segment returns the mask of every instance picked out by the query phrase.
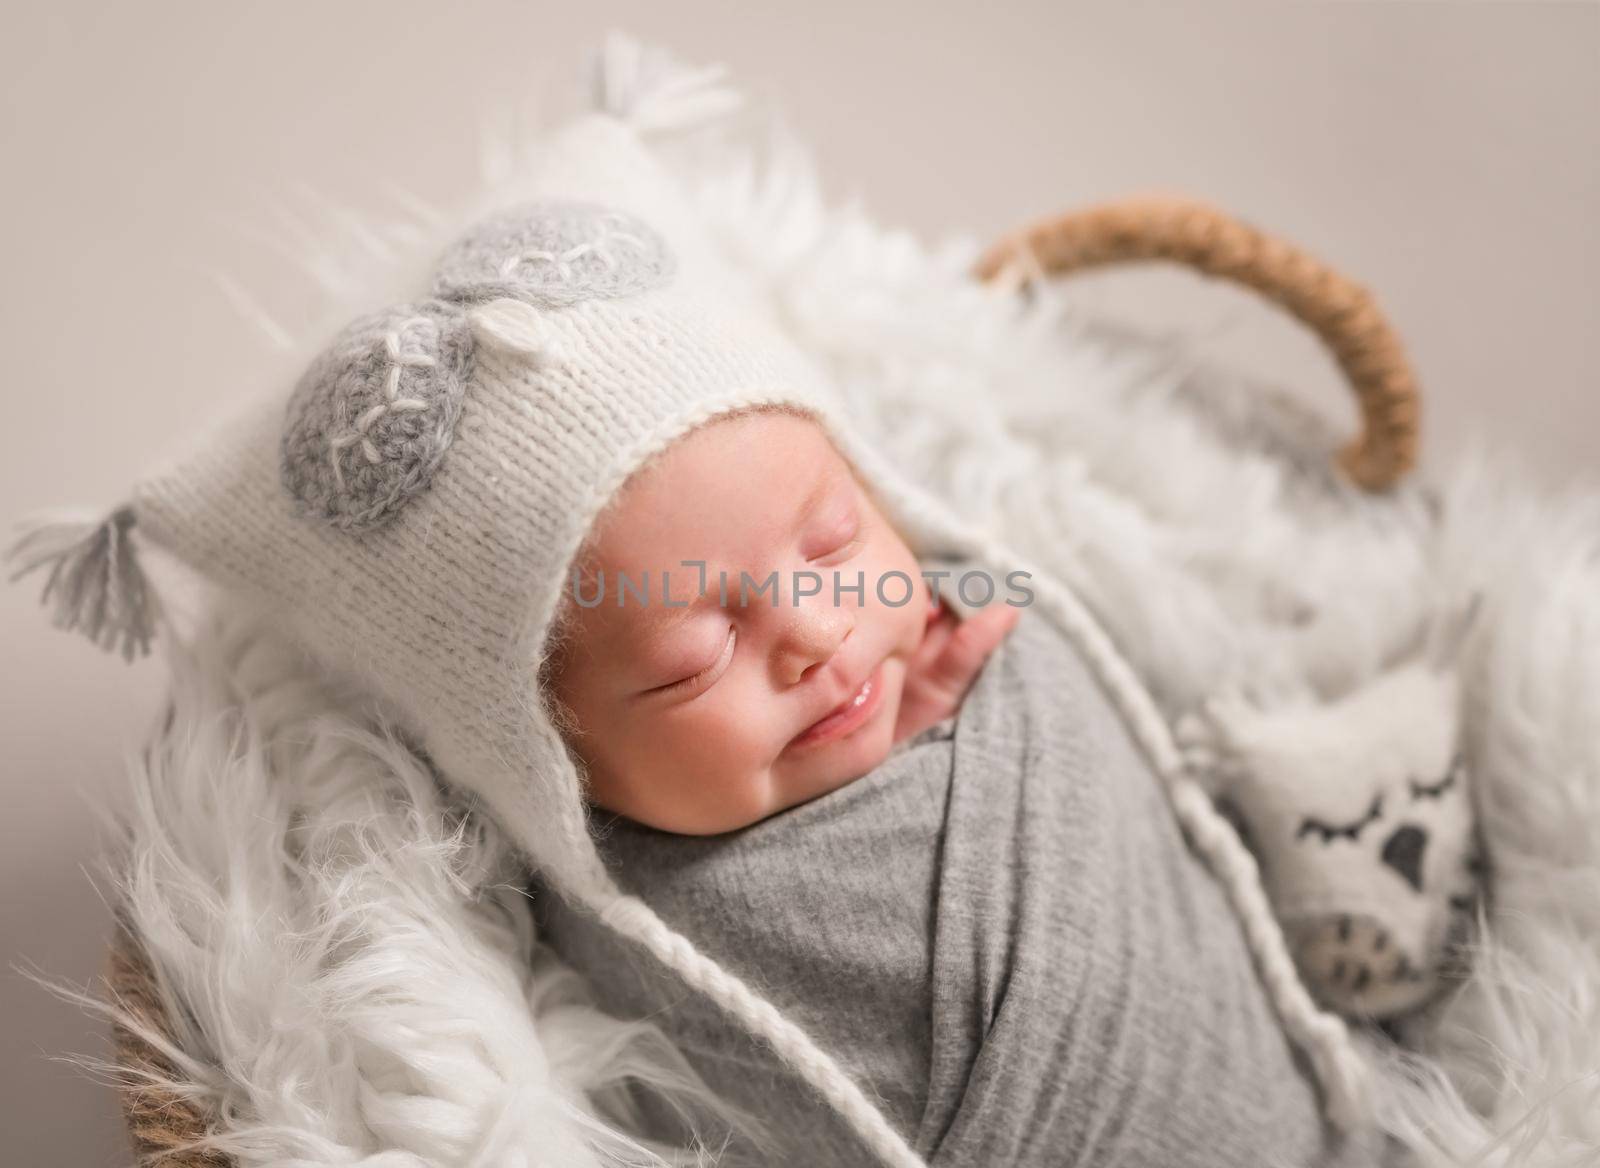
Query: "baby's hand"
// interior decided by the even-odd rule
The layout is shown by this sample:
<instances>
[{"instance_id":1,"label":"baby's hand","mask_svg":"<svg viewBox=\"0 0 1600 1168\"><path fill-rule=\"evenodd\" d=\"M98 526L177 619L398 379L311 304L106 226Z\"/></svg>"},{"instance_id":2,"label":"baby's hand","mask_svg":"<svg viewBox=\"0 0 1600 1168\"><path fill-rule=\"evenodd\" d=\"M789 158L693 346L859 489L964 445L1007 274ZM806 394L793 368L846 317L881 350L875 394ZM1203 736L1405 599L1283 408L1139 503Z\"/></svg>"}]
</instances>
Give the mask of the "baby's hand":
<instances>
[{"instance_id":1,"label":"baby's hand","mask_svg":"<svg viewBox=\"0 0 1600 1168\"><path fill-rule=\"evenodd\" d=\"M893 737L898 742L954 714L985 661L1015 625L1020 615L1020 608L1005 604L987 605L964 620L941 604L931 610L923 641L908 666Z\"/></svg>"}]
</instances>

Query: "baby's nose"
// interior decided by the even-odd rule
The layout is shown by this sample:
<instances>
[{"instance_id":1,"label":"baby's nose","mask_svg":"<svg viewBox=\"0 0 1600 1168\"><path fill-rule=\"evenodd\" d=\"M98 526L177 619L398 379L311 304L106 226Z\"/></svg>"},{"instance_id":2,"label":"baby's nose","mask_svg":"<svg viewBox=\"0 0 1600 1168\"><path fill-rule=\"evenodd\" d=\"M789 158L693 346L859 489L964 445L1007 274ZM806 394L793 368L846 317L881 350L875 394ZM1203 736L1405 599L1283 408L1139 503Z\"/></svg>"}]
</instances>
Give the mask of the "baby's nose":
<instances>
[{"instance_id":1,"label":"baby's nose","mask_svg":"<svg viewBox=\"0 0 1600 1168\"><path fill-rule=\"evenodd\" d=\"M802 602L799 607L779 612L785 619L778 641L778 665L780 678L787 684L799 682L816 666L831 660L853 630L854 618L850 609L814 599Z\"/></svg>"}]
</instances>

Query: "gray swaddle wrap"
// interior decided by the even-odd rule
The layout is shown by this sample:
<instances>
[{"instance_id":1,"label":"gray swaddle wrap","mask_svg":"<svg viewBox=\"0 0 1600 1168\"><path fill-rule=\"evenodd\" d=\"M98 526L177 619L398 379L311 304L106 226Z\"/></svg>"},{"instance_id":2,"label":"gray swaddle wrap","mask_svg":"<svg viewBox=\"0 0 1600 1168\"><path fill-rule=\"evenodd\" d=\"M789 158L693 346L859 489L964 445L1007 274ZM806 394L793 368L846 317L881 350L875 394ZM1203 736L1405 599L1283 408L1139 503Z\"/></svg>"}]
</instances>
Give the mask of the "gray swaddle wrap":
<instances>
[{"instance_id":1,"label":"gray swaddle wrap","mask_svg":"<svg viewBox=\"0 0 1600 1168\"><path fill-rule=\"evenodd\" d=\"M1029 612L986 664L957 716L903 744L876 770L852 784L741 831L717 837L679 837L615 819L600 846L618 878L721 964L749 982L836 1056L935 1167L1013 1165L1312 1165L1366 1162L1354 1147L1335 1155L1319 1115L1316 1092L1261 990L1238 923L1211 875L1185 844L1157 780L1070 641L1041 615ZM735 1140L724 1162L858 1167L874 1161L833 1111L734 1021L586 914L538 893L547 939L594 984L604 1008L624 1016L652 1015L714 1087L766 1123L776 1149L762 1154Z\"/></svg>"}]
</instances>

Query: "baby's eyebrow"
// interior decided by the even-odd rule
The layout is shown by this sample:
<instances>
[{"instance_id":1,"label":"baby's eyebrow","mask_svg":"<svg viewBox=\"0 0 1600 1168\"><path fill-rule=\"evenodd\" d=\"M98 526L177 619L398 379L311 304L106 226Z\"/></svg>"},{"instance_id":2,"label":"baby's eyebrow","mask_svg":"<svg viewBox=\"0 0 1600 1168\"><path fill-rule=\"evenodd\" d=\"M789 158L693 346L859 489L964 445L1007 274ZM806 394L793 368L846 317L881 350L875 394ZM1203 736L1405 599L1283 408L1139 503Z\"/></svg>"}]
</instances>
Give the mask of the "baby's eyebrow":
<instances>
[{"instance_id":1,"label":"baby's eyebrow","mask_svg":"<svg viewBox=\"0 0 1600 1168\"><path fill-rule=\"evenodd\" d=\"M698 571L693 568L685 569L686 577L673 572L671 591L674 604L667 606L660 595L652 595L651 602L645 608L647 615L643 619L643 636L647 643L659 642L689 618L708 608L719 606L719 594L714 580L708 580L706 589L698 595L691 596L686 593L690 583L680 583L681 578L698 584Z\"/></svg>"},{"instance_id":2,"label":"baby's eyebrow","mask_svg":"<svg viewBox=\"0 0 1600 1168\"><path fill-rule=\"evenodd\" d=\"M814 486L802 502L794 517L793 526L797 531L804 522L839 486L842 477L837 467L828 467L820 473Z\"/></svg>"}]
</instances>

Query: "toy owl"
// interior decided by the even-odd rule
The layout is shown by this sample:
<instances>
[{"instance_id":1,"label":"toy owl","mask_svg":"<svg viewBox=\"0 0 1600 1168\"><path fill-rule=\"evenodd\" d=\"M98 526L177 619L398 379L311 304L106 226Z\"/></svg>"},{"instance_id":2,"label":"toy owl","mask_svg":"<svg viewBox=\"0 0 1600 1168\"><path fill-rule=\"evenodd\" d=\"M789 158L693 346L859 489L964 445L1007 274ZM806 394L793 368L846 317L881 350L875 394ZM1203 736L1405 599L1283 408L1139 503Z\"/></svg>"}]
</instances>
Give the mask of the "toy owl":
<instances>
[{"instance_id":1,"label":"toy owl","mask_svg":"<svg viewBox=\"0 0 1600 1168\"><path fill-rule=\"evenodd\" d=\"M1429 625L1421 650L1335 701L1268 704L1231 689L1178 720L1177 737L1193 771L1236 825L1261 867L1265 887L1308 988L1329 1008L1356 1018L1390 1019L1423 1005L1441 989L1474 917L1482 872L1468 771L1463 755L1459 653L1477 610L1477 599Z\"/></svg>"}]
</instances>

